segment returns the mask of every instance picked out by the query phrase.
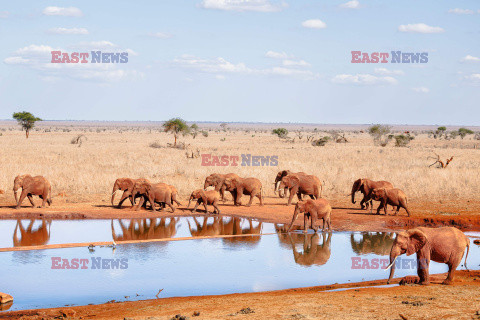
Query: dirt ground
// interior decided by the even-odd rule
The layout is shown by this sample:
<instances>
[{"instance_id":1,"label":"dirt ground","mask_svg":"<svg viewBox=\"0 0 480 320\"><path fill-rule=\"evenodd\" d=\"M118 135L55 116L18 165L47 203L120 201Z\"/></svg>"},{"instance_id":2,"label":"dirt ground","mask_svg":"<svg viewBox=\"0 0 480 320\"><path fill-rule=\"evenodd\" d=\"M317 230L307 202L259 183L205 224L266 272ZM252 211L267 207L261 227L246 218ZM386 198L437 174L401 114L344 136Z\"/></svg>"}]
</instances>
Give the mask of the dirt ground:
<instances>
[{"instance_id":1,"label":"dirt ground","mask_svg":"<svg viewBox=\"0 0 480 320\"><path fill-rule=\"evenodd\" d=\"M0 319L51 319L58 318L83 319L171 319L176 315L186 316L190 319L370 319L480 319L480 271L457 271L455 284L451 286L439 285L446 275L435 275L430 286L409 285L386 288L371 288L372 285L385 285L385 280L351 284L338 284L327 286L256 293L159 299L142 301L10 312L0 312ZM419 225L430 226L453 225L463 230L480 231L480 202L467 200L450 201L446 203L436 202L413 203L410 209L413 215L408 217L402 209L397 217L391 212L386 216L359 209L359 205L350 203L347 198L343 201L332 201L332 225L334 230L369 231L384 231L406 229ZM120 209L112 208L104 197L100 195L88 203L68 203L66 199L58 198L53 207L44 209L25 207L19 210L13 210L13 201L0 203L0 219L91 219L146 218L166 215L171 216L170 210L155 213L143 210L136 212L126 207ZM250 208L233 206L230 201L220 207L222 214L255 218L274 223L286 223L290 221L295 206L285 206L286 199L266 197L264 207L255 202ZM178 215L191 215L190 211L181 206L173 214ZM368 287L334 292L326 292L332 288ZM303 219L298 218L297 224L303 223ZM201 209L197 214L205 214Z\"/></svg>"}]
</instances>

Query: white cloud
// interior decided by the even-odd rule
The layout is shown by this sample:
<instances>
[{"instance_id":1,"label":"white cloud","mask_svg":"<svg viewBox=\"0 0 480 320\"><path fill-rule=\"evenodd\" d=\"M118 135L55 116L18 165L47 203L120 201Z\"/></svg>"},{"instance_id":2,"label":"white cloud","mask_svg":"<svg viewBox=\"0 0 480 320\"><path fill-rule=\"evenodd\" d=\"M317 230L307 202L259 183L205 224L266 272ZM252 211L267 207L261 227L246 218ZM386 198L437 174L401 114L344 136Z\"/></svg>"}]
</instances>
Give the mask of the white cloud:
<instances>
[{"instance_id":1,"label":"white cloud","mask_svg":"<svg viewBox=\"0 0 480 320\"><path fill-rule=\"evenodd\" d=\"M360 8L360 4L358 0L351 0L353 1L349 1L338 6L341 8L346 9L356 9Z\"/></svg>"},{"instance_id":2,"label":"white cloud","mask_svg":"<svg viewBox=\"0 0 480 320\"><path fill-rule=\"evenodd\" d=\"M287 59L282 61L283 66L301 67L310 67L311 65L307 62L303 60L295 60Z\"/></svg>"},{"instance_id":3,"label":"white cloud","mask_svg":"<svg viewBox=\"0 0 480 320\"><path fill-rule=\"evenodd\" d=\"M469 15L474 14L474 11L469 9L465 9L455 8L456 9L451 9L447 12L449 13L463 15Z\"/></svg>"},{"instance_id":4,"label":"white cloud","mask_svg":"<svg viewBox=\"0 0 480 320\"><path fill-rule=\"evenodd\" d=\"M156 38L163 39L167 39L172 37L172 35L168 33L162 32L158 32L154 33L150 33L149 36Z\"/></svg>"},{"instance_id":5,"label":"white cloud","mask_svg":"<svg viewBox=\"0 0 480 320\"><path fill-rule=\"evenodd\" d=\"M117 45L109 41L103 40L104 41L99 41L81 42L77 44L70 46L72 48L90 50L107 50L112 49L118 47Z\"/></svg>"},{"instance_id":6,"label":"white cloud","mask_svg":"<svg viewBox=\"0 0 480 320\"><path fill-rule=\"evenodd\" d=\"M390 85L397 84L397 80L394 78L389 76L381 77L369 74L358 74L354 75L350 74L340 74L331 79L333 83L342 84L365 85Z\"/></svg>"},{"instance_id":7,"label":"white cloud","mask_svg":"<svg viewBox=\"0 0 480 320\"><path fill-rule=\"evenodd\" d=\"M27 64L31 61L29 59L25 59L19 56L12 56L14 57L9 57L5 59L4 58L4 63L12 65L19 64L19 65L23 64Z\"/></svg>"},{"instance_id":8,"label":"white cloud","mask_svg":"<svg viewBox=\"0 0 480 320\"><path fill-rule=\"evenodd\" d=\"M78 8L74 7L63 7L49 6L44 9L43 12L44 15L55 16L64 16L79 17L83 16L83 15L82 11Z\"/></svg>"},{"instance_id":9,"label":"white cloud","mask_svg":"<svg viewBox=\"0 0 480 320\"><path fill-rule=\"evenodd\" d=\"M212 9L228 11L237 11L241 12L246 11L269 12L274 12L279 11L283 8L287 6L285 3L276 4L272 4L270 0L203 0L200 6L206 9Z\"/></svg>"},{"instance_id":10,"label":"white cloud","mask_svg":"<svg viewBox=\"0 0 480 320\"><path fill-rule=\"evenodd\" d=\"M386 68L375 68L374 71L376 74L385 75L404 75L404 72L401 70L390 70Z\"/></svg>"},{"instance_id":11,"label":"white cloud","mask_svg":"<svg viewBox=\"0 0 480 320\"><path fill-rule=\"evenodd\" d=\"M435 33L443 33L444 29L440 27L435 27L429 26L423 23L419 23L415 24L400 25L397 29L401 32L416 33L430 34Z\"/></svg>"},{"instance_id":12,"label":"white cloud","mask_svg":"<svg viewBox=\"0 0 480 320\"><path fill-rule=\"evenodd\" d=\"M480 62L480 58L478 57L473 56L469 55L466 56L459 61L464 62L471 62L475 63L476 62Z\"/></svg>"},{"instance_id":13,"label":"white cloud","mask_svg":"<svg viewBox=\"0 0 480 320\"><path fill-rule=\"evenodd\" d=\"M239 74L244 75L267 76L271 75L276 76L287 76L299 78L307 80L319 78L318 75L309 70L300 70L292 68L282 67L277 66L272 68L262 69L252 68L243 63L232 63L221 57L213 59L204 59L189 55L182 55L181 57L173 60L174 64L186 69L191 69L199 72L217 74Z\"/></svg>"},{"instance_id":14,"label":"white cloud","mask_svg":"<svg viewBox=\"0 0 480 320\"><path fill-rule=\"evenodd\" d=\"M0 18L4 19L8 18L10 13L7 11L0 11Z\"/></svg>"},{"instance_id":15,"label":"white cloud","mask_svg":"<svg viewBox=\"0 0 480 320\"><path fill-rule=\"evenodd\" d=\"M327 27L326 23L318 19L311 19L303 22L302 21L302 26L307 28L322 29L326 28Z\"/></svg>"},{"instance_id":16,"label":"white cloud","mask_svg":"<svg viewBox=\"0 0 480 320\"><path fill-rule=\"evenodd\" d=\"M71 35L88 35L89 33L87 29L85 28L68 28L59 27L55 28L52 28L47 31L52 34Z\"/></svg>"},{"instance_id":17,"label":"white cloud","mask_svg":"<svg viewBox=\"0 0 480 320\"><path fill-rule=\"evenodd\" d=\"M53 81L67 78L77 80L84 80L100 82L110 82L142 78L144 73L133 70L128 70L128 66L116 64L108 63L103 64L99 63L94 64L90 63L51 63L51 51L57 51L68 52L60 48L56 48L46 45L35 45L33 44L19 49L14 52L12 56L4 59L4 63L9 65L26 67L36 71L43 80L48 81Z\"/></svg>"},{"instance_id":18,"label":"white cloud","mask_svg":"<svg viewBox=\"0 0 480 320\"><path fill-rule=\"evenodd\" d=\"M219 74L214 77L218 80L224 80L227 78L223 75Z\"/></svg>"},{"instance_id":19,"label":"white cloud","mask_svg":"<svg viewBox=\"0 0 480 320\"><path fill-rule=\"evenodd\" d=\"M420 93L429 93L430 89L429 91L429 88L425 87L415 87L411 89L414 91Z\"/></svg>"},{"instance_id":20,"label":"white cloud","mask_svg":"<svg viewBox=\"0 0 480 320\"><path fill-rule=\"evenodd\" d=\"M290 57L289 55L284 52L281 52L269 51L264 55L269 58L280 59L286 59Z\"/></svg>"},{"instance_id":21,"label":"white cloud","mask_svg":"<svg viewBox=\"0 0 480 320\"><path fill-rule=\"evenodd\" d=\"M471 85L478 86L480 86L480 74L478 73L476 74L472 74L465 76L464 75L464 79Z\"/></svg>"}]
</instances>

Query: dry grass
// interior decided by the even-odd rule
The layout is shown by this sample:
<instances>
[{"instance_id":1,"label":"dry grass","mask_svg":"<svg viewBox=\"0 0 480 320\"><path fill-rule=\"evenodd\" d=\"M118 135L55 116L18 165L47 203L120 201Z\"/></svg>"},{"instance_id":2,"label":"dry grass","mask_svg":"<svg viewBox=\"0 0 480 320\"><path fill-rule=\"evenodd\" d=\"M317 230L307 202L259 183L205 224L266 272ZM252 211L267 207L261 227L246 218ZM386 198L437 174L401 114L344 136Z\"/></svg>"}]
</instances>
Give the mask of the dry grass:
<instances>
[{"instance_id":1,"label":"dry grass","mask_svg":"<svg viewBox=\"0 0 480 320\"><path fill-rule=\"evenodd\" d=\"M155 128L137 127L133 128L103 127L88 130L75 127L51 127L32 132L29 140L25 139L24 133L17 130L5 130L0 138L1 153L0 158L0 188L7 191L3 197L12 197L13 178L19 174L43 175L51 181L54 196L61 192L78 201L85 199L91 194L104 194L108 197L115 179L119 177L142 177L175 185L183 197L203 185L204 177L213 172L234 172L242 176L258 177L264 185L267 195L273 195L273 180L279 169L287 169L315 174L325 182L324 196L331 199L345 198L354 180L360 177L367 177L377 180L388 180L405 191L411 200L427 198L431 200L443 198L480 199L480 151L474 148L479 142L469 137L464 140L436 140L428 138L426 134L419 134L408 148L395 148L392 142L386 147L374 146L370 137L365 133L345 132L350 143L344 144L328 143L323 147L314 147L306 142L307 132L302 140L295 139L295 143L281 141L264 128L222 132L211 128L208 137L181 137L179 141L186 142L190 150L217 155L279 155L279 167L201 167L201 158L187 159L184 150L169 148L150 148L152 142L165 146L173 141L173 137ZM455 156L454 160L447 169L427 168L434 161L426 158L433 155L433 150L443 158ZM88 138L80 147L69 142L81 133ZM327 135L322 131L317 137Z\"/></svg>"}]
</instances>

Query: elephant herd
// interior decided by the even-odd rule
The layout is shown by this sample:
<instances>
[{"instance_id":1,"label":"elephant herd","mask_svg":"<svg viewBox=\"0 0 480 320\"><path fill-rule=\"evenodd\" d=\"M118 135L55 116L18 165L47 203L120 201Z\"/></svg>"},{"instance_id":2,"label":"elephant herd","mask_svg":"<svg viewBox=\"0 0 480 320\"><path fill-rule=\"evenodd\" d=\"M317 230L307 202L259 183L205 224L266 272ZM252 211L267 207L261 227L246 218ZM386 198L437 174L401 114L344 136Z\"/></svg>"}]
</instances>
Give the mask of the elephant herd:
<instances>
[{"instance_id":1,"label":"elephant herd","mask_svg":"<svg viewBox=\"0 0 480 320\"><path fill-rule=\"evenodd\" d=\"M299 201L295 207L293 223L299 213L304 213L307 218L311 218L311 227L315 226L317 220L323 220L323 225L330 229L330 221L331 207L327 200L322 198L323 185L318 177L302 172L292 172L288 170L282 170L276 175L274 183L274 190L282 199L288 195L287 205L291 205L294 196L297 195ZM213 206L213 213L220 214L219 201L225 202L225 192L230 192L234 205L239 206L243 195L249 196L247 207L251 205L254 199L258 198L259 204L263 206L263 199L264 189L259 179L252 177L241 177L234 173L222 174L214 173L206 177L203 188L195 190L190 194L188 208L192 200L196 201L193 211L194 213L201 203L208 214L207 204ZM150 203L151 210L156 211L156 204L162 209L168 206L174 213L175 209L174 205L182 205L177 199L178 191L174 186L163 183L152 183L146 179L119 178L115 181L111 196L111 202L113 207L116 192L122 191L123 193L117 207L121 207L125 200L129 199L133 209L138 210ZM360 192L364 195L360 203L362 209L372 207L372 200L380 201L380 205L377 209L377 215L383 208L386 215L388 205L396 207L395 215L403 207L409 216L411 214L407 207L407 197L403 191L394 187L389 181L374 181L367 179L359 179L354 182L350 195L354 204L356 192ZM42 208L47 203L52 205L51 186L48 180L41 176L20 175L15 178L13 188L17 210L26 197L34 207L33 195L39 196L42 200ZM309 200L302 200L302 196L310 196ZM22 191L19 198L17 194L20 187Z\"/></svg>"}]
</instances>

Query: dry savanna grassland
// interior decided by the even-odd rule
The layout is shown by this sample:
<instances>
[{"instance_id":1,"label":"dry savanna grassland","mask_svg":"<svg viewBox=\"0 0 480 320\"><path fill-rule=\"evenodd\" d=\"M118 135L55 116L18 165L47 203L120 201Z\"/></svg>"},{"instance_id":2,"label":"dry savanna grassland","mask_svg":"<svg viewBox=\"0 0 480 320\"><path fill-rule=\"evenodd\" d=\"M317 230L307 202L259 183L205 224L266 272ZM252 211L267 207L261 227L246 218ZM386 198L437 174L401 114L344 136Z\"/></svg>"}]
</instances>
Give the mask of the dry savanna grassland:
<instances>
[{"instance_id":1,"label":"dry savanna grassland","mask_svg":"<svg viewBox=\"0 0 480 320\"><path fill-rule=\"evenodd\" d=\"M184 199L193 189L202 187L206 176L214 172L226 173L233 172L245 177L258 177L263 184L266 196L273 195L273 180L279 170L287 169L315 174L325 183L324 196L328 199L346 199L354 180L361 177L390 181L407 193L409 201L424 200L480 200L480 142L475 134L468 135L463 139L434 138L430 132L437 127L410 127L395 126L391 128L394 135L408 130L414 138L406 147L396 147L393 139L385 146L375 145L368 131L368 126L346 126L250 124L237 124L199 123L200 130L207 131L208 137L200 133L194 138L190 135L179 137L179 143L185 143L186 149L171 148L167 144L173 144L173 136L163 131L160 123L39 122L28 140L15 122L5 121L0 123L0 147L0 188L5 191L0 198L13 199L13 179L19 174L43 175L52 183L53 199L59 196L66 197L68 202L87 202L100 197L108 202L114 180L120 177L143 177L155 182L164 182L175 185ZM278 156L278 166L225 166L221 167L203 166L199 154L238 156L245 154L264 156ZM332 139L323 146L313 146L311 140L332 135L333 131L347 137L348 143L337 143ZM446 169L439 169L435 166L429 167L435 160L437 153L443 161L454 155L453 160ZM272 128L284 127L289 130L288 139L281 139L271 133ZM80 143L73 143L78 136Z\"/></svg>"}]
</instances>

